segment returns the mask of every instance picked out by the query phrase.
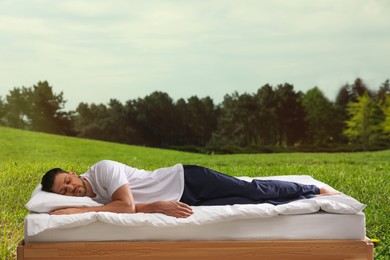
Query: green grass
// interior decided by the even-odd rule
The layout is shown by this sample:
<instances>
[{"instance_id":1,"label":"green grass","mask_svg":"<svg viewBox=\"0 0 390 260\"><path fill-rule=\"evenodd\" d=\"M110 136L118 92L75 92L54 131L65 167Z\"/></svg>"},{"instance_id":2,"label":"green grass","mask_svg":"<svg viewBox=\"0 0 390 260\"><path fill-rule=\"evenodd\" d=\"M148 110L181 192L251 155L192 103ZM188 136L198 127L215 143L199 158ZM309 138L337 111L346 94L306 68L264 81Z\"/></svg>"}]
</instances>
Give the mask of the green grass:
<instances>
[{"instance_id":1,"label":"green grass","mask_svg":"<svg viewBox=\"0 0 390 260\"><path fill-rule=\"evenodd\" d=\"M53 167L59 167L81 173L87 170L90 165L102 159L112 159L138 168L151 169L167 166L177 163L197 164L212 168L236 176L260 176L301 174L310 175L319 180L325 182L368 205L365 210L367 221L367 237L380 239L375 251L376 259L390 259L389 245L390 241L390 212L389 207L390 197L390 151L359 153L318 154L304 153L281 154L233 155L207 155L186 153L182 152L125 145L45 134L0 127L0 207L1 211L0 222L1 237L0 248L0 259L14 259L17 242L23 239L23 220L28 212L24 206L28 200L32 191L39 182L44 172Z\"/></svg>"}]
</instances>

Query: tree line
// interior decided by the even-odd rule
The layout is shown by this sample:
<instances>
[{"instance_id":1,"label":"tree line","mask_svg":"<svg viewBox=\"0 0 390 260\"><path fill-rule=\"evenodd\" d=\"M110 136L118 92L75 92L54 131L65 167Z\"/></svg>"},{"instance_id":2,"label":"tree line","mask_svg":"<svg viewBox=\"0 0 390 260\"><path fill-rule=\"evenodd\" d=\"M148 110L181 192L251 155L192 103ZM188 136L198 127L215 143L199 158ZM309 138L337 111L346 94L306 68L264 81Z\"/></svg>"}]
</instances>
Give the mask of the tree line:
<instances>
[{"instance_id":1,"label":"tree line","mask_svg":"<svg viewBox=\"0 0 390 260\"><path fill-rule=\"evenodd\" d=\"M0 96L0 125L29 130L136 145L180 149L189 151L227 153L245 152L304 151L325 151L389 149L390 145L390 85L388 79L375 91L370 90L361 79L357 78L353 84L346 84L340 88L335 101L330 101L317 86L305 92L295 91L293 85L287 83L274 86L267 84L259 88L256 93L238 93L226 94L222 102L216 105L210 97L200 98L196 96L175 101L165 92L156 91L142 98L132 99L122 103L116 99L111 99L108 104L80 103L74 111L64 111L65 101L62 92L57 95L47 81L39 82L31 87L14 87L4 99Z\"/></svg>"}]
</instances>

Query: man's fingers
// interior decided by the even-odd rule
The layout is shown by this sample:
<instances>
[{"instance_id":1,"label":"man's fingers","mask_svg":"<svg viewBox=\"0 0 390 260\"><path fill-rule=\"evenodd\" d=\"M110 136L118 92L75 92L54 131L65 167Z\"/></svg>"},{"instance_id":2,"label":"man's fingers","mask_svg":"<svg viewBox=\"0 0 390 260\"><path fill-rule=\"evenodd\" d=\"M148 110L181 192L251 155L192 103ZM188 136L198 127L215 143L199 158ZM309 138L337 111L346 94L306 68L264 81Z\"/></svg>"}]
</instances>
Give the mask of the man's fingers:
<instances>
[{"instance_id":1,"label":"man's fingers","mask_svg":"<svg viewBox=\"0 0 390 260\"><path fill-rule=\"evenodd\" d=\"M186 204L184 203L179 202L181 207L181 209L184 213L192 215L193 213L192 208Z\"/></svg>"},{"instance_id":2,"label":"man's fingers","mask_svg":"<svg viewBox=\"0 0 390 260\"><path fill-rule=\"evenodd\" d=\"M192 208L186 204L181 202L174 202L175 208L171 213L171 217L172 216L180 218L185 218L191 216L193 213Z\"/></svg>"},{"instance_id":3,"label":"man's fingers","mask_svg":"<svg viewBox=\"0 0 390 260\"><path fill-rule=\"evenodd\" d=\"M191 216L192 214L193 213L186 212L180 211L182 212L176 212L178 213L174 215L175 217L182 218L186 218Z\"/></svg>"},{"instance_id":4,"label":"man's fingers","mask_svg":"<svg viewBox=\"0 0 390 260\"><path fill-rule=\"evenodd\" d=\"M192 208L188 205L184 203L180 202L179 201L179 205L183 208L189 210L191 212L192 212Z\"/></svg>"},{"instance_id":5,"label":"man's fingers","mask_svg":"<svg viewBox=\"0 0 390 260\"><path fill-rule=\"evenodd\" d=\"M192 208L186 204L182 203L180 204L181 208L182 208L192 212Z\"/></svg>"},{"instance_id":6,"label":"man's fingers","mask_svg":"<svg viewBox=\"0 0 390 260\"><path fill-rule=\"evenodd\" d=\"M190 206L182 202L179 202L179 204L183 207L190 209L192 209Z\"/></svg>"}]
</instances>

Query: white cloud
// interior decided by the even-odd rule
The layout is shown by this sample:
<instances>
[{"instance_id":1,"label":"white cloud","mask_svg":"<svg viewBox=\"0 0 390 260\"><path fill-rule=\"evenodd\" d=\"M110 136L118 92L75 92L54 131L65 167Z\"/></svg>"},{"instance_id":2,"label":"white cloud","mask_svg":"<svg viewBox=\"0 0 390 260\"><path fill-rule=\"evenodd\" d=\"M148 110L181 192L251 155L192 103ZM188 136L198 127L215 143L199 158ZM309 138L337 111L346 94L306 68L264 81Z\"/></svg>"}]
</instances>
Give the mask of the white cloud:
<instances>
[{"instance_id":1,"label":"white cloud","mask_svg":"<svg viewBox=\"0 0 390 260\"><path fill-rule=\"evenodd\" d=\"M52 33L53 31L46 23L43 19L35 18L22 17L8 16L0 16L0 30L3 34L5 33L15 35L20 34L31 35L46 36Z\"/></svg>"},{"instance_id":2,"label":"white cloud","mask_svg":"<svg viewBox=\"0 0 390 260\"><path fill-rule=\"evenodd\" d=\"M111 1L95 0L42 0L18 1L0 2L0 39L2 43L0 49L2 78L0 96L4 96L4 86L32 85L41 80L47 80L56 88L61 87L66 96L71 96L75 103L85 101L82 93L91 100L138 96L146 95L155 90L167 91L171 95L199 94L203 96L212 94L213 98L221 100L224 95L235 90L253 92L266 83L277 84L288 82L301 89L306 89L316 86L335 92L343 84L359 76L366 76L370 82L377 77L380 83L390 76L386 70L390 54L390 37L387 32L390 25L390 2L383 0L315 0L285 0L263 1L256 0L234 1L223 0L205 1L137 1L115 0Z\"/></svg>"},{"instance_id":3,"label":"white cloud","mask_svg":"<svg viewBox=\"0 0 390 260\"><path fill-rule=\"evenodd\" d=\"M76 16L89 17L87 18L100 17L106 15L111 10L115 9L115 1L109 1L87 0L68 0L64 1L59 1L55 2L59 10L60 10L68 15Z\"/></svg>"}]
</instances>

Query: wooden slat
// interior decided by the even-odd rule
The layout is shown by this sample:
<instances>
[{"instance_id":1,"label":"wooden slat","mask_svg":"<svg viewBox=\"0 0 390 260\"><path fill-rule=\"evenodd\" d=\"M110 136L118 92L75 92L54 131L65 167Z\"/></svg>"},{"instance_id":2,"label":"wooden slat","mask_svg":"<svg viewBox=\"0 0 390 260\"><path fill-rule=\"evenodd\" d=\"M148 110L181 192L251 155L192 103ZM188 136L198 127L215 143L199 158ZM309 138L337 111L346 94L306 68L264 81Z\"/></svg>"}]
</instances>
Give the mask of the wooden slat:
<instances>
[{"instance_id":1,"label":"wooden slat","mask_svg":"<svg viewBox=\"0 0 390 260\"><path fill-rule=\"evenodd\" d=\"M24 260L24 241L20 241L17 247L17 260Z\"/></svg>"},{"instance_id":2,"label":"wooden slat","mask_svg":"<svg viewBox=\"0 0 390 260\"><path fill-rule=\"evenodd\" d=\"M74 260L79 259L181 259L222 259L226 260L233 259L298 259L302 260L309 259L373 259L373 246L370 240L361 241L351 240L303 240L301 241L187 241L173 242L169 241L153 242L86 242L42 243L29 243L24 245L22 249L18 250L18 259L23 260L48 259L70 259ZM23 253L23 258L19 258L19 253Z\"/></svg>"}]
</instances>

